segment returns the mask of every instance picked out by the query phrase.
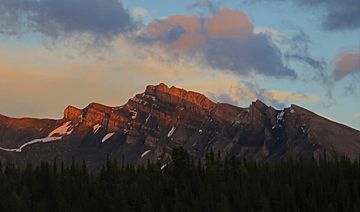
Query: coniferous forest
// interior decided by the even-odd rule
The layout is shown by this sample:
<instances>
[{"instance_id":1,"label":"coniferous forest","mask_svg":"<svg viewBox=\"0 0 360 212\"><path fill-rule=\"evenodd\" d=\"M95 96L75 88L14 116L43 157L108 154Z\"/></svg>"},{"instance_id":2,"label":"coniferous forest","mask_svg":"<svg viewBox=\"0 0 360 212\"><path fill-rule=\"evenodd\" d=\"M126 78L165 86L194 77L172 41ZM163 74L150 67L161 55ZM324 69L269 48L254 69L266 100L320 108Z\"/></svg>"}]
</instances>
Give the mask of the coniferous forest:
<instances>
[{"instance_id":1,"label":"coniferous forest","mask_svg":"<svg viewBox=\"0 0 360 212\"><path fill-rule=\"evenodd\" d=\"M145 166L138 166L126 165L109 159L100 171L89 171L84 163L80 164L73 162L71 166L43 163L35 167L30 165L20 168L10 165L1 165L0 180L0 211L123 211L161 211L165 212L176 211L180 212L191 211L217 212L222 211L321 211L360 211L360 161L351 161L345 158L340 158L329 161L325 159L306 161L288 159L283 161L267 162L245 161L230 157L223 159L213 153L209 153L204 161L192 161L184 149L175 149L172 156L173 160L165 169L161 170L160 164L149 163Z\"/></svg>"}]
</instances>

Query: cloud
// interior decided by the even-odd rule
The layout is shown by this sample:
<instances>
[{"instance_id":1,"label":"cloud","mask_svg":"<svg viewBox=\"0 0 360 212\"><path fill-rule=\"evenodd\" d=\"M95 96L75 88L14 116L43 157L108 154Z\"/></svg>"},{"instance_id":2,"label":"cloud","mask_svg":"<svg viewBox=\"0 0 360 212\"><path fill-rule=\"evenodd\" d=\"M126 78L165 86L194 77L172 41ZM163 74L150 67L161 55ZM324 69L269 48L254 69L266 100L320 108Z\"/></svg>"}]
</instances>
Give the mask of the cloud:
<instances>
[{"instance_id":1,"label":"cloud","mask_svg":"<svg viewBox=\"0 0 360 212\"><path fill-rule=\"evenodd\" d=\"M325 61L320 59L316 59L310 55L309 50L310 39L308 35L302 30L298 30L298 31L294 36L289 39L285 37L283 37L283 42L287 42L289 47L285 54L285 58L299 61L304 64L306 64L312 68L313 69L319 71L317 72L322 72L326 71L327 65Z\"/></svg>"},{"instance_id":2,"label":"cloud","mask_svg":"<svg viewBox=\"0 0 360 212\"><path fill-rule=\"evenodd\" d=\"M297 75L294 70L284 65L282 58L283 56L279 48L272 42L270 37L264 33L255 33L253 24L249 20L245 13L235 10L226 8L217 11L215 14L205 17L179 15L153 21L149 24L144 32L137 38L137 42L142 44L159 45L167 48L170 52L191 57L195 55L203 58L204 62L214 69L227 70L239 75L251 75L256 74L265 76L297 78Z\"/></svg>"},{"instance_id":3,"label":"cloud","mask_svg":"<svg viewBox=\"0 0 360 212\"><path fill-rule=\"evenodd\" d=\"M310 103L320 103L320 97L313 95L307 95L290 92L282 91L265 91L264 94L264 96L274 99L278 101L285 102L291 102Z\"/></svg>"},{"instance_id":4,"label":"cloud","mask_svg":"<svg viewBox=\"0 0 360 212\"><path fill-rule=\"evenodd\" d=\"M0 33L4 34L17 35L30 32L39 33L44 36L56 39L63 36L88 34L99 40L111 39L115 36L121 33L127 32L135 28L136 24L132 19L128 11L123 6L121 1L117 0L63 0L59 1L51 0L0 0Z\"/></svg>"},{"instance_id":5,"label":"cloud","mask_svg":"<svg viewBox=\"0 0 360 212\"><path fill-rule=\"evenodd\" d=\"M208 79L204 81L199 81L185 84L185 87L196 90L204 91L207 96L211 99L217 102L222 102L243 107L247 107L253 101L258 99L269 105L279 109L286 107L292 103L305 104L319 104L321 100L320 96L312 95L308 95L297 93L284 91L272 90L268 90L260 87L256 84L239 79L235 78L231 78L231 74L228 78L216 78Z\"/></svg>"},{"instance_id":6,"label":"cloud","mask_svg":"<svg viewBox=\"0 0 360 212\"><path fill-rule=\"evenodd\" d=\"M256 99L258 99L264 102L268 105L270 105L276 108L281 109L286 107L293 103L304 104L309 104L307 103L316 104L320 103L320 97L313 95L309 95L292 92L275 90L270 90L263 88L262 88L255 84L247 82L246 84L251 90L255 92L256 96Z\"/></svg>"},{"instance_id":7,"label":"cloud","mask_svg":"<svg viewBox=\"0 0 360 212\"><path fill-rule=\"evenodd\" d=\"M360 29L360 5L358 0L272 0L274 2L291 2L303 8L309 9L318 8L323 11L322 21L322 25L325 29L330 30L345 30ZM270 0L244 0L242 1L248 3L261 2L267 2L272 1Z\"/></svg>"},{"instance_id":8,"label":"cloud","mask_svg":"<svg viewBox=\"0 0 360 212\"><path fill-rule=\"evenodd\" d=\"M298 70L302 70L302 74L299 74L301 79L307 81L314 81L319 82L319 79L326 87L329 84L330 78L328 71L328 65L326 61L322 58L318 58L313 56L310 52L310 48L311 42L310 37L301 29L294 29L292 35L286 35L273 29L269 28L255 28L256 32L265 34L271 38L272 42L276 44L280 48L283 53L283 57L287 64L290 64L297 68L297 73L301 72Z\"/></svg>"},{"instance_id":9,"label":"cloud","mask_svg":"<svg viewBox=\"0 0 360 212\"><path fill-rule=\"evenodd\" d=\"M340 80L344 78L349 75L352 75L357 73L360 74L360 48L359 46L358 51L348 51L342 54L338 55L334 62L334 67L333 76L335 80Z\"/></svg>"},{"instance_id":10,"label":"cloud","mask_svg":"<svg viewBox=\"0 0 360 212\"><path fill-rule=\"evenodd\" d=\"M360 114L353 114L352 117L355 118L360 118Z\"/></svg>"},{"instance_id":11,"label":"cloud","mask_svg":"<svg viewBox=\"0 0 360 212\"><path fill-rule=\"evenodd\" d=\"M186 86L192 89L199 90L203 90L207 96L213 100L218 102L222 102L245 107L249 105L250 102L257 99L257 91L250 85L246 82L242 81L237 78L232 78L230 74L228 77L217 78L213 78L209 80L197 82L193 82L193 84L187 84Z\"/></svg>"},{"instance_id":12,"label":"cloud","mask_svg":"<svg viewBox=\"0 0 360 212\"><path fill-rule=\"evenodd\" d=\"M218 7L213 1L209 0L199 0L189 6L188 7L189 10L199 9L204 10L208 13L210 13L215 14L218 9Z\"/></svg>"},{"instance_id":13,"label":"cloud","mask_svg":"<svg viewBox=\"0 0 360 212\"><path fill-rule=\"evenodd\" d=\"M149 15L149 11L146 9L141 7L138 7L131 9L131 13L134 14L132 15L138 18L144 18L148 16Z\"/></svg>"},{"instance_id":14,"label":"cloud","mask_svg":"<svg viewBox=\"0 0 360 212\"><path fill-rule=\"evenodd\" d=\"M186 84L186 88L190 88L194 90L204 91L205 94L211 99L216 102L226 103L242 107L248 107L251 102L259 99L267 104L277 108L283 108L286 106L284 102L281 102L269 96L265 96L264 93L266 89L259 88L259 87L251 83L234 78L213 78L213 79L200 82L195 82L192 84Z\"/></svg>"}]
</instances>

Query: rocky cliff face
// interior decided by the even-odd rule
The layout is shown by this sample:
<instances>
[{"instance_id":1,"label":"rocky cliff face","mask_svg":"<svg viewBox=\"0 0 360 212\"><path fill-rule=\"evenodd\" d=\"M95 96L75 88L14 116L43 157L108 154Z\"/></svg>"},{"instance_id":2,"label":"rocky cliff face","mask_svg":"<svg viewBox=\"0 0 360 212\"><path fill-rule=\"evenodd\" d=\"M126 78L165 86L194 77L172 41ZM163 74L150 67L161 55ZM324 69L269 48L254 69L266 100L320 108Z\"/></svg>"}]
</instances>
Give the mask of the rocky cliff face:
<instances>
[{"instance_id":1,"label":"rocky cliff face","mask_svg":"<svg viewBox=\"0 0 360 212\"><path fill-rule=\"evenodd\" d=\"M0 116L0 159L23 164L29 161L52 160L56 158L68 162L73 158L86 161L93 168L97 168L102 165L107 156L128 162L140 164L145 163L149 160L158 161L164 165L171 161L170 154L173 148L181 146L188 150L194 159L202 159L209 150L219 151L223 155L233 155L240 158L254 158L262 160L275 160L284 158L289 156L307 158L318 157L324 150L353 158L359 157L360 149L360 132L340 124L332 122L296 105L280 110L270 107L258 100L254 102L246 109L223 103L214 103L202 94L174 87L170 88L164 84L146 86L146 91L131 98L125 105L118 107L109 107L93 102L83 109L70 106L65 109L63 120L13 119L6 117Z\"/></svg>"}]
</instances>

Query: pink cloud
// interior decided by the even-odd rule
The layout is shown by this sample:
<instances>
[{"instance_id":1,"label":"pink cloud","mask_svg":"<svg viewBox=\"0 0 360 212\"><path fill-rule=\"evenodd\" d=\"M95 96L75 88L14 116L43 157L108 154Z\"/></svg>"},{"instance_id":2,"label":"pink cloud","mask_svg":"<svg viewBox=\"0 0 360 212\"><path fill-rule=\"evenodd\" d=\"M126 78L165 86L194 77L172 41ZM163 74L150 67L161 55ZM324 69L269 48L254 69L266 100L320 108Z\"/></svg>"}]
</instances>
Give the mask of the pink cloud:
<instances>
[{"instance_id":1,"label":"pink cloud","mask_svg":"<svg viewBox=\"0 0 360 212\"><path fill-rule=\"evenodd\" d=\"M229 70L237 74L242 75L258 74L268 76L297 78L297 76L294 70L285 65L282 60L282 54L279 48L275 45L267 34L254 31L254 27L244 12L232 9L225 8L220 10L213 14L206 17L196 16L177 15L168 17L169 18L154 21L149 24L143 34L138 37L137 41L143 44L155 44L163 46L172 52L178 53L183 56L200 56L205 63L213 68L221 70Z\"/></svg>"},{"instance_id":2,"label":"pink cloud","mask_svg":"<svg viewBox=\"0 0 360 212\"><path fill-rule=\"evenodd\" d=\"M252 24L249 20L246 14L240 11L225 8L221 10L214 16L207 18L205 24L206 30L208 31L209 35L215 38L227 38L234 39L243 37L248 35L253 32L254 28Z\"/></svg>"},{"instance_id":3,"label":"pink cloud","mask_svg":"<svg viewBox=\"0 0 360 212\"><path fill-rule=\"evenodd\" d=\"M360 72L360 53L352 52L348 52L338 56L338 57L335 61L335 68L333 74L335 78L339 80L347 76L348 75L358 72Z\"/></svg>"},{"instance_id":4,"label":"pink cloud","mask_svg":"<svg viewBox=\"0 0 360 212\"><path fill-rule=\"evenodd\" d=\"M353 114L352 117L355 118L360 118L360 114Z\"/></svg>"},{"instance_id":5,"label":"pink cloud","mask_svg":"<svg viewBox=\"0 0 360 212\"><path fill-rule=\"evenodd\" d=\"M199 19L194 17L189 17L176 16L169 18L169 21L178 25L180 25L184 28L185 32L182 36L181 39L176 42L173 47L176 49L180 50L189 49L198 45L202 45L204 41L204 36L200 33L201 29L201 24Z\"/></svg>"}]
</instances>

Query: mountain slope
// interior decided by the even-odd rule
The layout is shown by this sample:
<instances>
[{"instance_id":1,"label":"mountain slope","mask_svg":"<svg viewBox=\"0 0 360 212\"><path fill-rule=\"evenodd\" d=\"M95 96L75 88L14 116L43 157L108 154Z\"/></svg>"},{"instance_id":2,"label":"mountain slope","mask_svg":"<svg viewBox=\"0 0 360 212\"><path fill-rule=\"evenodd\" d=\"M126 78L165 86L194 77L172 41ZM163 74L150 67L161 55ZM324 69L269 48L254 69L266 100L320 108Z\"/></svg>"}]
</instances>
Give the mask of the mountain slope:
<instances>
[{"instance_id":1,"label":"mountain slope","mask_svg":"<svg viewBox=\"0 0 360 212\"><path fill-rule=\"evenodd\" d=\"M171 160L170 154L173 148L181 146L188 150L194 159L202 159L209 150L219 151L223 155L234 155L240 158L254 158L262 160L275 160L290 156L306 158L317 157L325 151L347 156L353 159L358 157L360 150L360 132L356 130L326 119L298 106L294 105L283 110L276 110L258 100L254 102L246 109L223 103L214 103L202 94L173 87L169 88L164 83L156 86L147 86L145 92L137 95L129 100L125 105L118 107L109 107L96 103L92 103L82 110L69 105L64 112L64 118L60 120L16 119L0 116L0 160L24 164L28 161L37 162L44 160L51 161L55 159L63 160L68 163L73 158L77 160L85 160L89 166L95 169L101 166L108 156L131 163L142 164L149 160L158 161L165 166Z\"/></svg>"}]
</instances>

